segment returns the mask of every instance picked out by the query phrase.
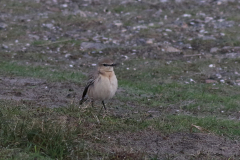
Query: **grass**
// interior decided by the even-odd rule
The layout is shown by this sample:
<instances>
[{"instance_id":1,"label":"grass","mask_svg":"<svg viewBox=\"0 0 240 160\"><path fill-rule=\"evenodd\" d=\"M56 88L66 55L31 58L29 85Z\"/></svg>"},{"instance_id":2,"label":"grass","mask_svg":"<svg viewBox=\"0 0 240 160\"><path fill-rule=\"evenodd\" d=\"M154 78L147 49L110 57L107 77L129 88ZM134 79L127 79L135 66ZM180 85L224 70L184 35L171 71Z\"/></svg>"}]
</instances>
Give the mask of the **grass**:
<instances>
[{"instance_id":1,"label":"grass","mask_svg":"<svg viewBox=\"0 0 240 160\"><path fill-rule=\"evenodd\" d=\"M18 76L29 77L43 78L54 81L64 81L68 80L74 82L81 82L85 77L82 73L73 71L57 71L57 69L48 67L34 66L29 66L27 67L22 65L18 65L14 63L4 62L0 62L0 66L1 68L0 73L3 74Z\"/></svg>"},{"instance_id":2,"label":"grass","mask_svg":"<svg viewBox=\"0 0 240 160\"><path fill-rule=\"evenodd\" d=\"M59 46L67 45L71 45L71 46L73 49L72 45L75 44L73 45L78 45L78 46L83 42L78 40L64 39L58 39L57 41L53 41L53 42L41 40L34 41L30 44L32 45L35 46L39 46L38 47L40 46L42 47L44 46L48 46L55 47L55 48Z\"/></svg>"},{"instance_id":3,"label":"grass","mask_svg":"<svg viewBox=\"0 0 240 160\"><path fill-rule=\"evenodd\" d=\"M138 11L143 10L149 8L145 5L140 5L136 6L136 5L129 4L127 5L120 5L114 6L111 10L115 13L119 13L117 14L123 13L135 11L137 10Z\"/></svg>"},{"instance_id":4,"label":"grass","mask_svg":"<svg viewBox=\"0 0 240 160\"><path fill-rule=\"evenodd\" d=\"M3 37L0 41L1 43L6 44L6 41L8 45L8 41L14 41L18 39L19 40L18 38L21 37L24 37L26 34L27 27L23 25L14 25L16 24L9 26L9 28L7 28L7 31L3 32L0 31L1 36ZM23 38L19 38L21 39Z\"/></svg>"},{"instance_id":5,"label":"grass","mask_svg":"<svg viewBox=\"0 0 240 160\"><path fill-rule=\"evenodd\" d=\"M214 87L222 88L215 90L211 84L188 84L174 83L154 84L155 80L152 77L148 72L143 70L143 72L137 72L132 76L141 77L145 77L141 81L133 82L131 77L123 80L119 77L119 86L125 90L117 95L117 99L125 103L121 104L113 104L112 108L122 108L123 112L127 111L127 116L120 117L112 115L98 116L99 108L79 108L74 104L58 108L39 108L30 102L24 101L17 102L4 100L0 101L0 122L1 132L0 145L4 148L3 152L4 158L10 157L15 159L23 157L33 158L37 157L42 158L57 159L70 159L74 157L84 158L91 157L96 157L100 155L107 157L118 156L116 155L111 155L99 149L93 148L85 144L103 145L109 142L104 135L108 134L113 135L117 133L128 132L141 132L150 128L165 134L170 134L178 132L188 132L192 129L193 133L200 131L190 126L193 124L202 127L210 133L236 139L240 137L240 122L224 118L238 111L239 99L237 88L229 88L228 86L216 85ZM0 62L0 74L5 75L42 78L51 81L69 81L78 83L86 78L80 73L56 70L51 72L52 68L36 66L23 66L7 62ZM162 72L171 73L171 71L181 73L175 69L180 63L176 63L171 67L162 65L159 71L162 76L168 76ZM158 110L162 114L152 119L150 114L146 113L149 110ZM181 111L173 114L167 110L169 108ZM123 77L127 76L127 72L123 73L119 67L119 71ZM137 107L138 114L135 114L132 105ZM157 72L158 65L156 63L156 68L152 68L152 71ZM145 154L140 153L136 155L140 157ZM135 66L137 64L131 63L131 65ZM190 114L183 114L188 111ZM149 82L153 84L149 86ZM232 95L231 97L226 95Z\"/></svg>"},{"instance_id":6,"label":"grass","mask_svg":"<svg viewBox=\"0 0 240 160\"><path fill-rule=\"evenodd\" d=\"M142 83L135 83L126 81L124 82L120 82L125 89L129 88L134 86L133 93L130 92L131 97L120 97L121 100L129 101L131 99L136 100L134 101L144 106L149 105L153 107L164 106L168 107L168 106L172 105L176 106L175 109L182 109L185 111L196 112L200 114L206 114L206 112L210 113L210 114L214 113L220 116L228 115L230 113L238 112L239 100L239 96L234 95L239 92L235 90L229 91L227 87L220 85L214 86L223 88L216 91L213 89L212 85L206 85L184 84L167 84L163 85L147 86ZM232 94L235 96L228 97ZM143 96L147 94L149 96ZM220 113L223 111L225 113Z\"/></svg>"},{"instance_id":7,"label":"grass","mask_svg":"<svg viewBox=\"0 0 240 160\"><path fill-rule=\"evenodd\" d=\"M232 138L238 137L240 134L240 123L235 121L216 118L215 116L198 117L194 117L187 115L165 115L158 118L151 119L147 119L143 116L134 117L131 115L125 118L121 118L110 115L106 115L105 117L99 116L99 122L95 117L99 110L90 108L84 109L80 109L75 106L70 106L62 108L50 109L52 108L40 108L32 106L27 106L22 102L16 104L15 102L7 101L0 101L0 109L1 117L0 126L1 130L0 137L0 145L5 149L4 153L12 149L18 149L20 151L13 153L12 158L18 158L18 156L23 155L34 158L35 157L40 157L64 159L70 159L77 156L80 158L87 158L87 156L95 157L99 154L105 155L99 149L93 150L86 145L87 143L98 144L104 144L107 140L105 134L112 134L128 132L140 132L150 127L163 133L169 134L176 132L188 132L190 129L192 124L200 126L214 134L223 135ZM193 132L199 132L199 131L193 128Z\"/></svg>"}]
</instances>

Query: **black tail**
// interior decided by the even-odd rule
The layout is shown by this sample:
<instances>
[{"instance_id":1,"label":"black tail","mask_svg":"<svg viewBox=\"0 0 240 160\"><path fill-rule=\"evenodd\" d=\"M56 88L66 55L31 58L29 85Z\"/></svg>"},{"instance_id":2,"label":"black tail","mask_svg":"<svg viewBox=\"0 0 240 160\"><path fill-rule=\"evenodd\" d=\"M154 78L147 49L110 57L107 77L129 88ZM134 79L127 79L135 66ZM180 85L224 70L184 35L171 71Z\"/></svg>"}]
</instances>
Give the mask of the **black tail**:
<instances>
[{"instance_id":1,"label":"black tail","mask_svg":"<svg viewBox=\"0 0 240 160\"><path fill-rule=\"evenodd\" d=\"M94 84L95 79L90 79L87 84L83 92L82 97L79 103L80 105L84 103L87 99L88 98L85 98L86 95L89 87Z\"/></svg>"},{"instance_id":2,"label":"black tail","mask_svg":"<svg viewBox=\"0 0 240 160\"><path fill-rule=\"evenodd\" d=\"M79 102L79 105L82 105L87 99L88 98L83 98L85 99L81 99Z\"/></svg>"},{"instance_id":3,"label":"black tail","mask_svg":"<svg viewBox=\"0 0 240 160\"><path fill-rule=\"evenodd\" d=\"M91 85L87 85L84 90L83 93L81 100L79 101L79 105L81 105L88 99L84 97L86 96L89 86Z\"/></svg>"}]
</instances>

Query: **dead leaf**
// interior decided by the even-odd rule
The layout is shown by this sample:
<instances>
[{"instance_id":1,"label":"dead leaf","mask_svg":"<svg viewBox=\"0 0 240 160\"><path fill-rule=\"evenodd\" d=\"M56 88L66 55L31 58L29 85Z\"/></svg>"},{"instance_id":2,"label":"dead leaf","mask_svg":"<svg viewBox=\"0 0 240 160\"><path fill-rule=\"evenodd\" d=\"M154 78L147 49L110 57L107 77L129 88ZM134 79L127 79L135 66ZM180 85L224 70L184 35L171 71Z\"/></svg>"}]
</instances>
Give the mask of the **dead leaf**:
<instances>
[{"instance_id":1,"label":"dead leaf","mask_svg":"<svg viewBox=\"0 0 240 160\"><path fill-rule=\"evenodd\" d=\"M206 82L204 83L219 83L215 80L208 79L204 81Z\"/></svg>"},{"instance_id":2,"label":"dead leaf","mask_svg":"<svg viewBox=\"0 0 240 160\"><path fill-rule=\"evenodd\" d=\"M178 53L182 51L178 49L170 46L166 46L161 49L163 49L167 52L178 52Z\"/></svg>"}]
</instances>

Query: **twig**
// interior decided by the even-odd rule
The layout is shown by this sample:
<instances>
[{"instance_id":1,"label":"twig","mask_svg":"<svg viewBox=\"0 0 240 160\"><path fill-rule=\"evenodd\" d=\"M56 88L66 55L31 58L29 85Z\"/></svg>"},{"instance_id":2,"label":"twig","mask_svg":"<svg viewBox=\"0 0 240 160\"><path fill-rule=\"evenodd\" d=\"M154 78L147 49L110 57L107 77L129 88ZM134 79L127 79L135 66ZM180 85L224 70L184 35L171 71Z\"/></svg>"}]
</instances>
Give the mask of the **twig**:
<instances>
[{"instance_id":1,"label":"twig","mask_svg":"<svg viewBox=\"0 0 240 160\"><path fill-rule=\"evenodd\" d=\"M58 43L66 42L71 40L72 39L68 39L66 40L58 41L50 43L39 45L36 46L40 47L50 45Z\"/></svg>"},{"instance_id":2,"label":"twig","mask_svg":"<svg viewBox=\"0 0 240 160\"><path fill-rule=\"evenodd\" d=\"M191 123L190 131L192 134L192 128L194 127L201 131L202 132L206 132L210 133L211 132L206 129L202 127L192 124Z\"/></svg>"},{"instance_id":3,"label":"twig","mask_svg":"<svg viewBox=\"0 0 240 160\"><path fill-rule=\"evenodd\" d=\"M92 114L96 119L98 123L99 125L100 123L100 122L97 116L92 113Z\"/></svg>"},{"instance_id":4,"label":"twig","mask_svg":"<svg viewBox=\"0 0 240 160\"><path fill-rule=\"evenodd\" d=\"M26 10L26 8L24 7L4 7L7 9L15 9L16 10L17 9L22 10Z\"/></svg>"},{"instance_id":5,"label":"twig","mask_svg":"<svg viewBox=\"0 0 240 160\"><path fill-rule=\"evenodd\" d=\"M197 56L201 56L203 54L196 54L194 55L184 55L184 57L192 57Z\"/></svg>"}]
</instances>

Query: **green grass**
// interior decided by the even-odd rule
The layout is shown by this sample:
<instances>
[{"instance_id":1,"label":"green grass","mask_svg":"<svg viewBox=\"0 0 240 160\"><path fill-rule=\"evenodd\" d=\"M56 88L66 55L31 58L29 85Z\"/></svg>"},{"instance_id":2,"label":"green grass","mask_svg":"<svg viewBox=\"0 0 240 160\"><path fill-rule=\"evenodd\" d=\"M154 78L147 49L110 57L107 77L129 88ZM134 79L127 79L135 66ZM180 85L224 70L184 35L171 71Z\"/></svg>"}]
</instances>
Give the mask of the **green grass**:
<instances>
[{"instance_id":1,"label":"green grass","mask_svg":"<svg viewBox=\"0 0 240 160\"><path fill-rule=\"evenodd\" d=\"M149 8L145 5L133 5L129 4L131 5L119 5L115 6L110 10L116 13L120 13L124 12L123 13L136 11L140 11Z\"/></svg>"},{"instance_id":2,"label":"green grass","mask_svg":"<svg viewBox=\"0 0 240 160\"><path fill-rule=\"evenodd\" d=\"M84 109L80 109L75 106L68 106L68 107L52 109L48 108L39 108L32 106L26 106L23 102L17 103L9 101L0 101L0 126L1 130L0 135L0 144L5 150L4 152L10 152L9 148L17 150L18 148L22 148L10 158L16 158L23 155L33 157L37 156L55 159L66 159L75 157L84 158L88 156L94 157L100 154L108 156L99 150L92 150L87 144L91 143L96 144L105 144L107 140L104 136L106 134L114 134L126 132L140 132L150 127L163 133L169 134L177 132L189 132L192 124L203 127L211 133L226 136L232 138L240 137L240 122L229 120L218 119L214 116L198 117L194 117L187 115L164 115L158 118L151 119L145 118L144 114L140 114L136 117L130 115L124 118L121 118L109 115L104 117L98 116L99 122L95 117L100 110L91 108ZM199 132L199 130L193 128L192 132Z\"/></svg>"},{"instance_id":3,"label":"green grass","mask_svg":"<svg viewBox=\"0 0 240 160\"><path fill-rule=\"evenodd\" d=\"M170 132L176 132L180 131L183 132L187 132L191 127L190 128L191 124L192 124L203 127L203 128L208 130L210 133L214 133L216 134L234 138L237 137L239 137L240 133L239 126L239 122L229 120L219 119L214 116L200 117L195 117L184 115L170 115L162 121L156 124L156 127L157 125L158 129L164 130L164 129ZM200 131L196 129L195 132L199 132Z\"/></svg>"},{"instance_id":4,"label":"green grass","mask_svg":"<svg viewBox=\"0 0 240 160\"><path fill-rule=\"evenodd\" d=\"M225 87L221 85L217 85L216 87L223 88L216 91L213 89L211 84L201 84L203 85L195 84L179 84L175 83L159 85L153 85L149 86L142 82L135 83L131 81L119 81L120 85L127 89L128 89L128 93L131 97L126 97L123 95L118 97L124 101L128 101L132 99L136 104L141 104L142 106L149 105L153 107L163 106L167 107L170 105L174 105L176 109L182 109L186 111L196 112L200 114L206 114L207 111L210 114L214 113L217 115L222 116L237 112L238 112L238 107L240 102L239 99L240 97L236 94L240 92L234 89L229 91L228 87ZM129 90L130 87L133 90ZM228 96L232 94L234 96ZM224 111L224 113L220 112Z\"/></svg>"},{"instance_id":5,"label":"green grass","mask_svg":"<svg viewBox=\"0 0 240 160\"><path fill-rule=\"evenodd\" d=\"M0 73L3 74L18 76L29 77L44 78L53 81L64 81L81 82L85 77L81 72L71 71L58 71L57 69L48 67L34 66L28 66L18 65L14 63L4 62L0 62Z\"/></svg>"},{"instance_id":6,"label":"green grass","mask_svg":"<svg viewBox=\"0 0 240 160\"><path fill-rule=\"evenodd\" d=\"M73 48L72 46L73 44L78 46L83 42L79 40L63 39L58 39L58 40L53 42L49 41L40 40L34 41L31 43L31 45L40 47L47 46L56 47L64 45L69 45Z\"/></svg>"}]
</instances>

